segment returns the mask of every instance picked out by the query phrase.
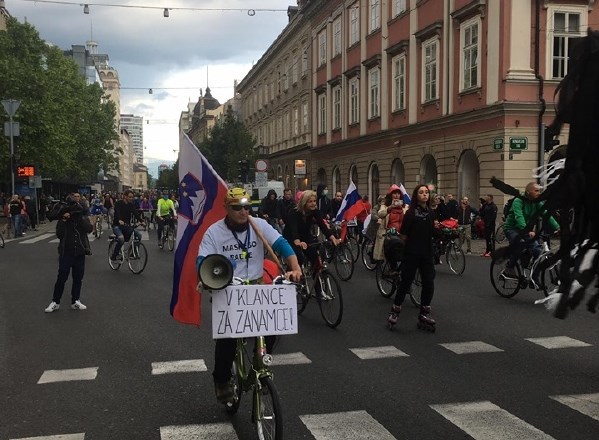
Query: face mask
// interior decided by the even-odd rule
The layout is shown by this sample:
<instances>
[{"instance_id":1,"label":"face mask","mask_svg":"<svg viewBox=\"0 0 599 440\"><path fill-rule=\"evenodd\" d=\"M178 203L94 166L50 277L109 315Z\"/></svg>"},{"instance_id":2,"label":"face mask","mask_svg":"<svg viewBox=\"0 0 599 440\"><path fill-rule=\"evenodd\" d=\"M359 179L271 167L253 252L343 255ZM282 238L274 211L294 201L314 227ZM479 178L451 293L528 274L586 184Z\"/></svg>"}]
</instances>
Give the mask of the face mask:
<instances>
[{"instance_id":1,"label":"face mask","mask_svg":"<svg viewBox=\"0 0 599 440\"><path fill-rule=\"evenodd\" d=\"M163 195L163 199L166 200L170 199L169 198L169 196L167 195Z\"/></svg>"},{"instance_id":2,"label":"face mask","mask_svg":"<svg viewBox=\"0 0 599 440\"><path fill-rule=\"evenodd\" d=\"M326 190L323 190L322 194L326 196L327 194L328 196L328 190L324 189Z\"/></svg>"}]
</instances>

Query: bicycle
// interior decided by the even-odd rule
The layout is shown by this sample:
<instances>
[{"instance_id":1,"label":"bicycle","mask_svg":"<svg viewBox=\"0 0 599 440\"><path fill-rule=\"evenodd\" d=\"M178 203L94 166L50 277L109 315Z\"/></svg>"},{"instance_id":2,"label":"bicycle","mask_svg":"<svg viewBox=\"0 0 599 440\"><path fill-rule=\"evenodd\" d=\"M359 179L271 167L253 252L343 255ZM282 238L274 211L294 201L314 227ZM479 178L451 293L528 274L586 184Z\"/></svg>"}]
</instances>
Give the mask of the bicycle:
<instances>
[{"instance_id":1,"label":"bicycle","mask_svg":"<svg viewBox=\"0 0 599 440\"><path fill-rule=\"evenodd\" d=\"M441 256L445 254L445 259L448 266L453 273L457 275L461 275L465 272L466 260L465 255L463 251L456 241L459 238L461 226L455 229L443 228L439 230L439 235L433 238L433 250L435 261L440 262Z\"/></svg>"},{"instance_id":2,"label":"bicycle","mask_svg":"<svg viewBox=\"0 0 599 440\"><path fill-rule=\"evenodd\" d=\"M401 262L392 264L387 259L378 261L375 269L376 281L378 289L381 295L386 298L390 298L396 291L399 287L401 280ZM421 303L421 287L422 285L419 271L418 270L409 292L410 299L414 306L419 307Z\"/></svg>"},{"instance_id":3,"label":"bicycle","mask_svg":"<svg viewBox=\"0 0 599 440\"><path fill-rule=\"evenodd\" d=\"M347 222L347 241L349 244L353 258L354 263L357 262L360 256L360 247L359 238L360 236L358 230L358 223L356 219L354 219Z\"/></svg>"},{"instance_id":4,"label":"bicycle","mask_svg":"<svg viewBox=\"0 0 599 440\"><path fill-rule=\"evenodd\" d=\"M361 253L362 261L366 269L370 271L374 271L377 266L377 260L375 260L373 255L375 242L371 239L364 235L361 247Z\"/></svg>"},{"instance_id":5,"label":"bicycle","mask_svg":"<svg viewBox=\"0 0 599 440\"><path fill-rule=\"evenodd\" d=\"M506 238L504 227L504 223L501 223L497 228L494 235L495 242L499 244L505 242Z\"/></svg>"},{"instance_id":6,"label":"bicycle","mask_svg":"<svg viewBox=\"0 0 599 440\"><path fill-rule=\"evenodd\" d=\"M163 229L159 245L161 249L165 249L165 244L169 251L173 252L175 241L175 230L173 218L171 215L162 216L164 225L163 224Z\"/></svg>"},{"instance_id":7,"label":"bicycle","mask_svg":"<svg viewBox=\"0 0 599 440\"><path fill-rule=\"evenodd\" d=\"M126 261L131 273L138 274L142 273L146 266L148 257L146 248L141 241L135 240L135 235L132 230L129 240L123 244L120 250L120 259L112 260L111 258L118 240L117 236L114 234L110 235L109 239L108 254L108 263L112 270L119 270L121 265ZM132 225L134 230L138 225Z\"/></svg>"},{"instance_id":8,"label":"bicycle","mask_svg":"<svg viewBox=\"0 0 599 440\"><path fill-rule=\"evenodd\" d=\"M102 226L104 218L104 214L99 214L95 216L94 227L94 236L96 239L101 237L102 231Z\"/></svg>"},{"instance_id":9,"label":"bicycle","mask_svg":"<svg viewBox=\"0 0 599 440\"><path fill-rule=\"evenodd\" d=\"M349 281L353 275L355 266L355 259L354 259L350 243L347 236L343 232L339 225L334 225L332 229L334 233L343 242L336 246L328 240L323 241L325 258L328 263L333 263L336 272L339 278L344 281Z\"/></svg>"},{"instance_id":10,"label":"bicycle","mask_svg":"<svg viewBox=\"0 0 599 440\"><path fill-rule=\"evenodd\" d=\"M4 231L0 230L0 248L4 248L5 246L5 241L4 237L3 232Z\"/></svg>"},{"instance_id":11,"label":"bicycle","mask_svg":"<svg viewBox=\"0 0 599 440\"><path fill-rule=\"evenodd\" d=\"M325 261L324 262L319 252L317 267L313 268L309 260L305 254L302 266L303 279L301 283L296 283L297 293L297 311L299 316L305 310L310 299L314 297L318 303L323 318L328 327L335 328L341 323L343 312L343 301L342 292L339 283L330 272ZM307 245L310 247L321 247L320 242ZM308 279L313 278L312 284Z\"/></svg>"},{"instance_id":12,"label":"bicycle","mask_svg":"<svg viewBox=\"0 0 599 440\"><path fill-rule=\"evenodd\" d=\"M526 248L523 250L514 267L516 277L506 276L504 272L509 258L505 258L502 262L493 257L490 267L490 272L491 282L496 292L501 296L505 298L510 298L515 296L520 290L528 287L543 292L545 297L559 285L560 261L551 261L555 258L555 254L549 249L547 242L548 236L543 235L539 238L543 241L543 250L540 256L536 259L532 258L532 252ZM540 272L537 280L534 279L539 268Z\"/></svg>"}]
</instances>

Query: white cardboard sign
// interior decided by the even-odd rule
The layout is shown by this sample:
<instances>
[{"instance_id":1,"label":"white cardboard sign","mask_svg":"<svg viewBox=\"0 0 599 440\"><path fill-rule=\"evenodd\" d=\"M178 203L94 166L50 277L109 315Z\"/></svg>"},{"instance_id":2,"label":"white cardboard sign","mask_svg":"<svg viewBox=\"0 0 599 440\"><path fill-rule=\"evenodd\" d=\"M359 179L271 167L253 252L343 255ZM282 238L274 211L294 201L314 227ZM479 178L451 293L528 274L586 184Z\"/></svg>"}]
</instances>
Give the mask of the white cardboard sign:
<instances>
[{"instance_id":1,"label":"white cardboard sign","mask_svg":"<svg viewBox=\"0 0 599 440\"><path fill-rule=\"evenodd\" d=\"M212 292L212 330L214 339L227 338L236 338L260 336L292 334L298 333L296 291L295 285L231 285L222 290Z\"/></svg>"}]
</instances>

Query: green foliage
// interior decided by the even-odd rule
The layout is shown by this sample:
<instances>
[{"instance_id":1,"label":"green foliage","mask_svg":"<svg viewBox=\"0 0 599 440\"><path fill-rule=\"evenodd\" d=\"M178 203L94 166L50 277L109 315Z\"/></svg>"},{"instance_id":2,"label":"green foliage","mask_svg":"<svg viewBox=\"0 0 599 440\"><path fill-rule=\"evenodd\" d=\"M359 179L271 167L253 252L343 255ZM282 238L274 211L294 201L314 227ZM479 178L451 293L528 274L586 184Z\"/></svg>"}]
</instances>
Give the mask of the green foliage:
<instances>
[{"instance_id":1,"label":"green foliage","mask_svg":"<svg viewBox=\"0 0 599 440\"><path fill-rule=\"evenodd\" d=\"M231 183L239 181L238 174L238 162L243 159L247 159L251 165L255 158L254 144L255 146L255 140L241 121L237 120L231 108L228 108L223 124L217 124L211 129L209 138L198 145L200 150L208 160L218 174L226 181Z\"/></svg>"},{"instance_id":2,"label":"green foliage","mask_svg":"<svg viewBox=\"0 0 599 440\"><path fill-rule=\"evenodd\" d=\"M37 164L39 174L57 181L84 183L94 180L101 169L107 170L117 166L116 141L118 137L115 124L116 106L105 97L102 88L97 84L87 85L75 62L64 55L59 48L47 46L33 26L19 23L16 19L9 19L6 32L0 32L0 99L18 99L21 103L14 119L20 123L20 135L17 152L21 163ZM8 166L9 159L8 140L4 136L0 140L0 180L9 181Z\"/></svg>"}]
</instances>

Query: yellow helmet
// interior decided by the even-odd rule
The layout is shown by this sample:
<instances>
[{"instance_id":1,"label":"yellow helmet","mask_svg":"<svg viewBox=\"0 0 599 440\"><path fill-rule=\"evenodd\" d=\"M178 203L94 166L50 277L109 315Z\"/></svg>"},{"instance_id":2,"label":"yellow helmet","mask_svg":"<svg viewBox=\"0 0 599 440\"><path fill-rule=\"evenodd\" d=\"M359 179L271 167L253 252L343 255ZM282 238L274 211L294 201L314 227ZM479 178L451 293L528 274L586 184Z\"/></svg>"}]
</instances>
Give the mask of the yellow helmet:
<instances>
[{"instance_id":1,"label":"yellow helmet","mask_svg":"<svg viewBox=\"0 0 599 440\"><path fill-rule=\"evenodd\" d=\"M235 187L236 188L231 188L227 191L227 195L225 201L226 205L251 205L251 198L243 188Z\"/></svg>"}]
</instances>

